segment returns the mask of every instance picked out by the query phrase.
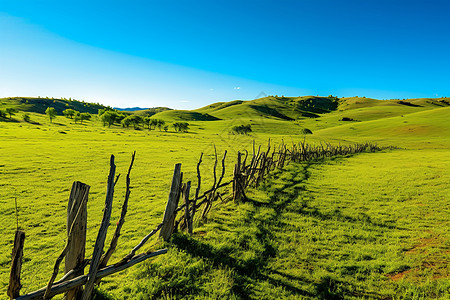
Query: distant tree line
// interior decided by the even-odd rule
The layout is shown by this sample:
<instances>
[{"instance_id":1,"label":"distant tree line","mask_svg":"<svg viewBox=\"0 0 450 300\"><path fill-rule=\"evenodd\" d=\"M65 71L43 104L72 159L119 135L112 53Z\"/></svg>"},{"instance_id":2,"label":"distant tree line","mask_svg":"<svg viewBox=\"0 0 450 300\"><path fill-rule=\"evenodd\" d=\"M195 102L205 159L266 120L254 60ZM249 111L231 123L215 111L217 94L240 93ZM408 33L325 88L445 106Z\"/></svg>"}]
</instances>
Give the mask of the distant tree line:
<instances>
[{"instance_id":1,"label":"distant tree line","mask_svg":"<svg viewBox=\"0 0 450 300\"><path fill-rule=\"evenodd\" d=\"M80 124L83 124L83 121L86 120L90 120L92 116L88 113L86 112L82 113L73 109L67 109L63 111L63 114L68 118L73 119L75 123L80 122Z\"/></svg>"},{"instance_id":2,"label":"distant tree line","mask_svg":"<svg viewBox=\"0 0 450 300\"><path fill-rule=\"evenodd\" d=\"M126 114L110 109L99 109L99 115L104 127L108 124L108 128L115 124L121 125L126 128L133 126L134 129L138 129L142 126L150 130L156 130L157 127L159 131L168 131L169 127L164 120L160 119L152 118L149 116L144 117L137 115L130 115ZM172 126L174 127L175 131L182 132L186 132L189 128L189 123L174 123Z\"/></svg>"}]
</instances>

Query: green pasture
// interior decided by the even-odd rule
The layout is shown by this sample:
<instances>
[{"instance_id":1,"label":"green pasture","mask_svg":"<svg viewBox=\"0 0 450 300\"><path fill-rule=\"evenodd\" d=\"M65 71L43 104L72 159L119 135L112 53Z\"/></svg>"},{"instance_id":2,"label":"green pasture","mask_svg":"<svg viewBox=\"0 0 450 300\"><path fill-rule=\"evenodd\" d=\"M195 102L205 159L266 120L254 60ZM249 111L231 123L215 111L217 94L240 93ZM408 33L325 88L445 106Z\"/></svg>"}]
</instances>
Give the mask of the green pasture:
<instances>
[{"instance_id":1,"label":"green pasture","mask_svg":"<svg viewBox=\"0 0 450 300\"><path fill-rule=\"evenodd\" d=\"M19 226L26 234L22 274L23 292L29 292L46 285L56 259L65 245L66 205L72 183L77 180L89 184L87 257L92 249L102 215L111 153L116 156L117 172L122 174L117 185L109 238L119 217L125 190L125 177L133 150L138 154L131 175L132 192L127 216L118 249L111 262L121 258L161 221L167 198L174 165L181 161L185 178L196 184L196 166L200 153L204 153L202 168L203 192L211 185L215 146L220 159L227 149L227 180L231 177L237 151L251 150L253 142L266 148L268 140L273 144L297 142L304 139L311 143L347 143L371 141L400 148L380 153L370 153L305 164L292 164L275 174L260 188L249 192L249 201L245 203L216 203L207 221L197 221L193 238L179 233L167 246L154 239L144 250L168 247L169 253L103 280L100 290L113 298L144 299L160 298L299 299L409 299L448 298L450 254L449 230L450 210L450 107L437 100L409 100L414 106L360 98L341 101L335 110L315 118L303 116L296 103L305 99L295 98L280 100L261 99L259 103L247 103L237 111L242 102L216 104L194 111L160 111L153 117L165 119L170 131L124 128L119 126L103 127L97 115L80 125L60 115L51 123L45 115L28 110L32 122L23 122L20 103L1 99L0 109L13 106L19 110L13 117L0 119L0 231L3 235L0 245L0 294L6 295L12 245L16 223L14 199L18 202ZM250 136L230 134L232 126L251 124L253 131ZM189 133L176 133L169 125L178 120L189 121ZM302 135L302 128L311 129L313 135ZM293 119L289 121L278 117L275 111ZM341 121L344 116L355 121Z\"/></svg>"}]
</instances>

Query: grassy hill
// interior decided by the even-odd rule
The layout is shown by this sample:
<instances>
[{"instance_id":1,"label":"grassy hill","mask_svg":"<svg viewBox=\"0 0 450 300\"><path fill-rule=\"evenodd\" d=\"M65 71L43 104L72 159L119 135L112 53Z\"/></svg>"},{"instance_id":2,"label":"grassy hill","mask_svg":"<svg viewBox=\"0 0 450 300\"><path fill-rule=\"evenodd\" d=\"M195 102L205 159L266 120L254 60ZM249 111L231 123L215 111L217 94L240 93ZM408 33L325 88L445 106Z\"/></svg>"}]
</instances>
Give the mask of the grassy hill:
<instances>
[{"instance_id":1,"label":"grassy hill","mask_svg":"<svg viewBox=\"0 0 450 300\"><path fill-rule=\"evenodd\" d=\"M160 112L171 110L170 108L164 107L153 107L155 108L151 108L140 110L134 110L133 112L138 115L143 116L150 116L150 117Z\"/></svg>"},{"instance_id":2,"label":"grassy hill","mask_svg":"<svg viewBox=\"0 0 450 300\"><path fill-rule=\"evenodd\" d=\"M206 113L202 113L194 111L178 110L165 110L167 111L160 112L154 115L153 117L159 119L161 119L169 121L215 121L220 119L216 117Z\"/></svg>"},{"instance_id":3,"label":"grassy hill","mask_svg":"<svg viewBox=\"0 0 450 300\"><path fill-rule=\"evenodd\" d=\"M0 98L0 109L4 109L8 107L12 107L19 111L41 113L39 114L44 114L46 109L53 106L59 115L62 115L62 111L66 109L73 109L80 112L85 112L93 114L97 114L98 110L106 108L106 106L97 103L90 103L82 101L62 99L33 98L33 97L10 97L6 98Z\"/></svg>"},{"instance_id":4,"label":"grassy hill","mask_svg":"<svg viewBox=\"0 0 450 300\"><path fill-rule=\"evenodd\" d=\"M284 120L294 120L303 117L318 117L317 113L324 113L332 111L337 108L337 100L333 98L319 97L273 97L271 96L249 101L245 101L237 100L225 103L221 102L206 106L196 110L198 112L207 113L222 119L232 119L239 118L243 119L262 118L260 117Z\"/></svg>"}]
</instances>

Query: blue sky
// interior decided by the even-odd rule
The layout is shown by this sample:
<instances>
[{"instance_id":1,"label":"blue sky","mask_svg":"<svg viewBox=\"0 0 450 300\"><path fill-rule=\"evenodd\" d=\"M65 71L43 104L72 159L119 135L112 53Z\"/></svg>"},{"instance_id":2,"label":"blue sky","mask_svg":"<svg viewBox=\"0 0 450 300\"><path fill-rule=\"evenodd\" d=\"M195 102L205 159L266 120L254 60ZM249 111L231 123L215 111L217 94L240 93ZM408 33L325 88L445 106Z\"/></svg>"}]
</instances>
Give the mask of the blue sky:
<instances>
[{"instance_id":1,"label":"blue sky","mask_svg":"<svg viewBox=\"0 0 450 300\"><path fill-rule=\"evenodd\" d=\"M0 0L0 97L16 96L69 97L120 107L139 106L143 107L164 106L192 109L214 102L238 99L253 99L263 94L292 96L309 95L365 96L379 99L450 96L450 1L425 0L421 1L383 0L217 1L188 1L184 0L144 1L90 1Z\"/></svg>"}]
</instances>

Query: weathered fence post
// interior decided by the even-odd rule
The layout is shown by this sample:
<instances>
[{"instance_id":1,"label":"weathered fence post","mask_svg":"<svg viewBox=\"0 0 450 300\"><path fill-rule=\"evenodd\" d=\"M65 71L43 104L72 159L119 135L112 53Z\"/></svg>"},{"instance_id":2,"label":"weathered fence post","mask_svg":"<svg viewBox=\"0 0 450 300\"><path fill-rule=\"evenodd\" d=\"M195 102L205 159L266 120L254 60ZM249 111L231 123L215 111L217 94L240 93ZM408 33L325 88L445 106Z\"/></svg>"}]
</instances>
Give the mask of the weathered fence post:
<instances>
[{"instance_id":1,"label":"weathered fence post","mask_svg":"<svg viewBox=\"0 0 450 300\"><path fill-rule=\"evenodd\" d=\"M181 164L179 163L175 165L175 166L169 198L166 207L164 214L163 220L163 224L160 233L160 237L165 241L169 241L174 228L175 217L176 211L178 205L180 194L181 181L182 177L181 172Z\"/></svg>"},{"instance_id":2,"label":"weathered fence post","mask_svg":"<svg viewBox=\"0 0 450 300\"><path fill-rule=\"evenodd\" d=\"M72 242L68 247L67 253L65 259L65 273L75 269L83 263L85 256L86 230L87 228L87 208L86 201L83 201L85 196L87 199L90 186L77 181L73 183L69 199L67 211L67 234L69 239L71 227L72 229ZM78 287L67 292L66 299L71 300L80 298L82 294L82 287ZM77 277L84 274L84 270L80 269L79 271L74 273L72 277ZM75 220L78 210L82 204L81 213L77 221ZM72 223L76 222L72 228Z\"/></svg>"},{"instance_id":3,"label":"weathered fence post","mask_svg":"<svg viewBox=\"0 0 450 300\"><path fill-rule=\"evenodd\" d=\"M190 214L189 209L190 211L190 202L189 197L191 185L191 181L188 181L186 184L184 191L184 195L185 207L185 220L189 234L192 234L193 232L193 221Z\"/></svg>"},{"instance_id":4,"label":"weathered fence post","mask_svg":"<svg viewBox=\"0 0 450 300\"><path fill-rule=\"evenodd\" d=\"M20 295L20 290L22 286L20 282L20 277L22 264L23 252L25 236L25 232L18 230L16 230L15 234L14 245L12 253L12 259L10 277L9 284L7 294L12 300Z\"/></svg>"}]
</instances>

